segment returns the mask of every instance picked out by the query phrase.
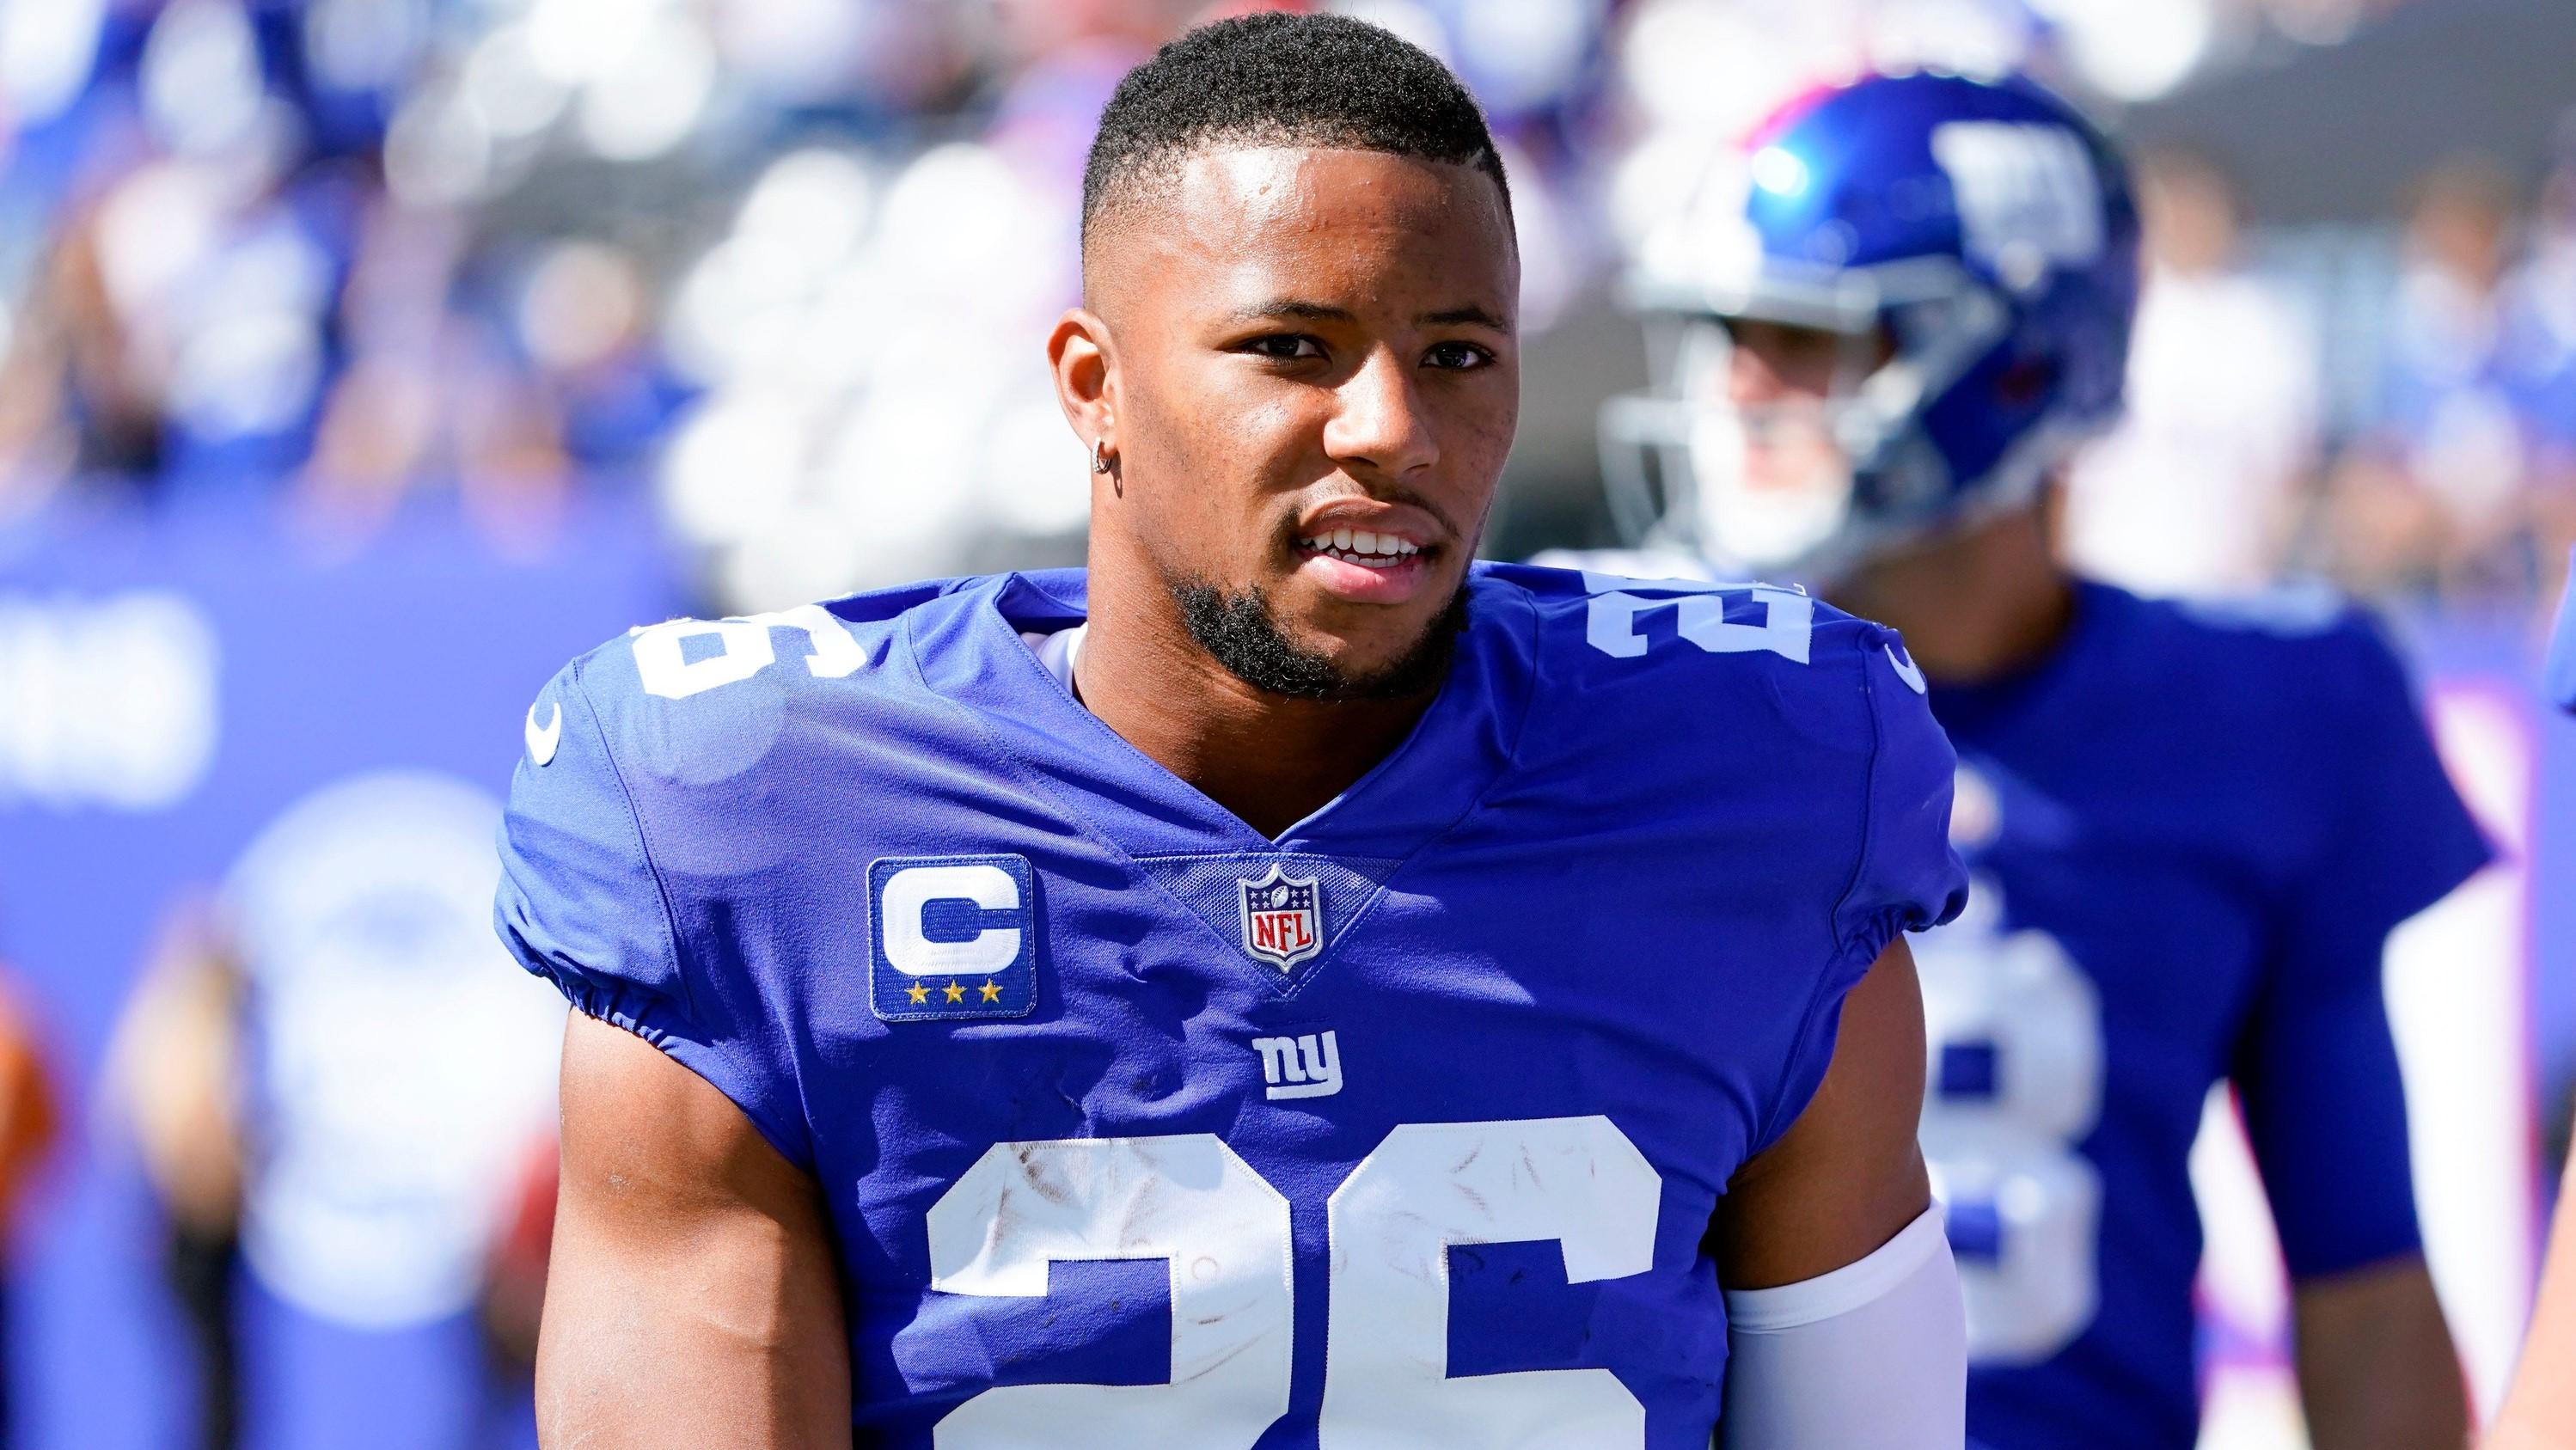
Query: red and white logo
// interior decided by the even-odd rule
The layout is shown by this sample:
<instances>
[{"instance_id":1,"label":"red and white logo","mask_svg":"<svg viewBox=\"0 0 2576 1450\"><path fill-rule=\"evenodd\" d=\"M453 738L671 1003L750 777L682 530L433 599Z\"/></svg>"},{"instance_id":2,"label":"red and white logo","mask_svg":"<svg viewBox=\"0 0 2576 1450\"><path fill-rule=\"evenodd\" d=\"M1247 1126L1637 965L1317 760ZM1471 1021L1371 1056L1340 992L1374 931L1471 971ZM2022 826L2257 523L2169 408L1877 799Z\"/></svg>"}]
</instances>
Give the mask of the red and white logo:
<instances>
[{"instance_id":1,"label":"red and white logo","mask_svg":"<svg viewBox=\"0 0 2576 1450\"><path fill-rule=\"evenodd\" d=\"M1323 935L1318 884L1315 878L1289 878L1275 862L1264 879L1240 881L1242 909L1242 946L1247 953L1286 972L1322 950Z\"/></svg>"}]
</instances>

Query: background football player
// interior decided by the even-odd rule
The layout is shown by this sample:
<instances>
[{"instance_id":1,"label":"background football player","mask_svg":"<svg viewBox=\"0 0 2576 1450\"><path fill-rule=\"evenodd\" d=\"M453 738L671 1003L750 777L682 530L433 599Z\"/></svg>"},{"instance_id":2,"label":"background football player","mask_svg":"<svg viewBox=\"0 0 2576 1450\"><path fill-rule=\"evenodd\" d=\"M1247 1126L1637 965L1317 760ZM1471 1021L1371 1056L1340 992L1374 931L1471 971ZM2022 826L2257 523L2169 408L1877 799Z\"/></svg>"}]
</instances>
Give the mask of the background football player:
<instances>
[{"instance_id":1,"label":"background football player","mask_svg":"<svg viewBox=\"0 0 2576 1450\"><path fill-rule=\"evenodd\" d=\"M1725 1443L1785 1450L1958 1446L1965 1356L1956 1281L1917 1148L1922 1019L1901 932L1954 914L1965 878L1945 836L1953 763L1893 635L1784 590L1641 585L1470 563L1517 420L1517 257L1501 164L1474 104L1438 62L1356 20L1265 15L1194 31L1129 76L1104 114L1085 186L1085 298L1049 342L1060 401L1093 459L1090 569L923 586L751 618L648 628L583 657L540 695L504 831L503 935L581 1008L564 1045L564 1175L539 1355L540 1419L553 1443L847 1445L953 1447L1706 1447L1724 1401Z\"/></svg>"},{"instance_id":2,"label":"background football player","mask_svg":"<svg viewBox=\"0 0 2576 1450\"><path fill-rule=\"evenodd\" d=\"M1872 78L1811 96L1769 122L1641 258L1639 299L1660 326L1665 387L1605 413L1605 455L1627 513L1656 545L1719 560L1717 569L1812 580L1838 605L1901 628L1962 761L1954 833L1977 882L1968 913L1919 952L1933 1042L1923 1137L1967 1288L1972 1357L1970 1440L2000 1450L2072 1446L2180 1450L2196 1437L2192 1291L2201 1238L2185 1160L2213 1082L2234 1083L2295 1283L2296 1362L2314 1444L2325 1447L2449 1445L2463 1436L2462 1382L2418 1245L2401 1084L2380 990L2383 939L2478 868L2487 851L2438 764L2399 667L2369 622L2329 598L2277 598L2230 608L2153 602L2069 575L2051 557L2051 488L2074 447L2116 414L2137 282L2138 225L2120 161L2084 119L2035 86L1920 75Z\"/></svg>"}]
</instances>

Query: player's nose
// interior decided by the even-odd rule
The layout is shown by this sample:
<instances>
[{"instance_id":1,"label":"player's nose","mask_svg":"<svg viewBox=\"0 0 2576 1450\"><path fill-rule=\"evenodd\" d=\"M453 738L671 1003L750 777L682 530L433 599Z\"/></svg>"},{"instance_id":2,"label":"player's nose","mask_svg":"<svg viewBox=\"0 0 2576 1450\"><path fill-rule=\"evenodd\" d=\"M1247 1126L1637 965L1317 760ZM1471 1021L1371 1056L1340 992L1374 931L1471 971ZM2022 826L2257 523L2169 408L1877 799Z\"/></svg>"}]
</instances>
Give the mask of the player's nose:
<instances>
[{"instance_id":1,"label":"player's nose","mask_svg":"<svg viewBox=\"0 0 2576 1450\"><path fill-rule=\"evenodd\" d=\"M1790 390L1781 368L1761 343L1739 340L1730 352L1725 384L1728 400L1739 407L1777 402L1787 396Z\"/></svg>"},{"instance_id":2,"label":"player's nose","mask_svg":"<svg viewBox=\"0 0 2576 1450\"><path fill-rule=\"evenodd\" d=\"M1327 454L1348 471L1366 470L1398 477L1436 462L1439 452L1435 428L1426 410L1426 400L1410 369L1394 350L1375 349L1336 390L1337 406L1325 427L1324 442Z\"/></svg>"}]
</instances>

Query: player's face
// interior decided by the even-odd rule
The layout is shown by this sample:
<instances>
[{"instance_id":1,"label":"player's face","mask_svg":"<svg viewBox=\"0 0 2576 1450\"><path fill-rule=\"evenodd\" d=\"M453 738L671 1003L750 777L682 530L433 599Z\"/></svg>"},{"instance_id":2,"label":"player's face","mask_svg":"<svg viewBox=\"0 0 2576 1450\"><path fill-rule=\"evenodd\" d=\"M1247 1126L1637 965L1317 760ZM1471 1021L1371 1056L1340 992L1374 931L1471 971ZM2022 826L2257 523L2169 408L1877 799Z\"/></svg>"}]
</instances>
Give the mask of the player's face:
<instances>
[{"instance_id":1,"label":"player's face","mask_svg":"<svg viewBox=\"0 0 2576 1450\"><path fill-rule=\"evenodd\" d=\"M1461 586L1517 423L1517 254L1500 189L1475 169L1357 150L1278 148L1204 152L1189 160L1174 197L1129 233L1140 254L1109 262L1121 275L1103 309L1116 336L1120 508L1137 510L1133 527L1167 580L1258 600L1287 645L1328 665L1342 681L1365 682L1412 659Z\"/></svg>"},{"instance_id":2,"label":"player's face","mask_svg":"<svg viewBox=\"0 0 2576 1450\"><path fill-rule=\"evenodd\" d=\"M1750 420L1745 452L1746 480L1754 489L1776 491L1805 487L1819 474L1849 471L1830 424L1830 404L1853 389L1861 378L1885 361L1886 349L1879 339L1750 319L1726 322L1723 372L1717 383L1729 408Z\"/></svg>"},{"instance_id":3,"label":"player's face","mask_svg":"<svg viewBox=\"0 0 2576 1450\"><path fill-rule=\"evenodd\" d=\"M1816 547L1847 520L1853 498L1852 464L1836 427L1835 409L1889 356L1889 344L1879 333L1851 334L1741 318L1699 324L1685 352L1685 389L1701 411L1691 446L1704 534L1721 553L1757 568L1775 567Z\"/></svg>"}]
</instances>

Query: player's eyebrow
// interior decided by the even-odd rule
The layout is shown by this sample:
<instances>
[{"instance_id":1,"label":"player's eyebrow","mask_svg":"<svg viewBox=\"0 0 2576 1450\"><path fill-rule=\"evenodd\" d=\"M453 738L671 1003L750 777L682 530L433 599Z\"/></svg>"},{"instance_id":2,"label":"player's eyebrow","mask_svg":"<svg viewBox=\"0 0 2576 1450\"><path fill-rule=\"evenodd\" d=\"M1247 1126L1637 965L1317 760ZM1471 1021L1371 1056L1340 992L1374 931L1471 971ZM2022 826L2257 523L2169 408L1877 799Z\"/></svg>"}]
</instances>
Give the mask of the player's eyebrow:
<instances>
[{"instance_id":1,"label":"player's eyebrow","mask_svg":"<svg viewBox=\"0 0 2576 1450\"><path fill-rule=\"evenodd\" d=\"M1468 325L1480 326L1497 332L1509 332L1510 328L1506 322L1485 308L1473 304L1425 314L1416 319L1418 324L1431 326Z\"/></svg>"},{"instance_id":2,"label":"player's eyebrow","mask_svg":"<svg viewBox=\"0 0 2576 1450\"><path fill-rule=\"evenodd\" d=\"M1228 315L1226 322L1236 324L1267 320L1294 320L1349 323L1357 320L1349 310L1292 298L1275 298L1240 308Z\"/></svg>"},{"instance_id":3,"label":"player's eyebrow","mask_svg":"<svg viewBox=\"0 0 2576 1450\"><path fill-rule=\"evenodd\" d=\"M1256 321L1289 319L1307 321L1349 323L1357 321L1356 315L1347 309L1291 298L1277 298L1240 308L1228 315L1226 322L1237 325ZM1484 327L1499 332L1509 332L1508 324L1491 311L1479 305L1470 304L1422 314L1416 318L1417 325L1432 326L1469 325Z\"/></svg>"}]
</instances>

